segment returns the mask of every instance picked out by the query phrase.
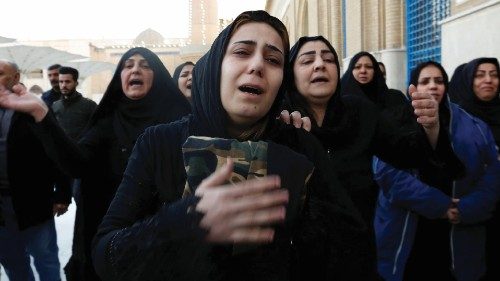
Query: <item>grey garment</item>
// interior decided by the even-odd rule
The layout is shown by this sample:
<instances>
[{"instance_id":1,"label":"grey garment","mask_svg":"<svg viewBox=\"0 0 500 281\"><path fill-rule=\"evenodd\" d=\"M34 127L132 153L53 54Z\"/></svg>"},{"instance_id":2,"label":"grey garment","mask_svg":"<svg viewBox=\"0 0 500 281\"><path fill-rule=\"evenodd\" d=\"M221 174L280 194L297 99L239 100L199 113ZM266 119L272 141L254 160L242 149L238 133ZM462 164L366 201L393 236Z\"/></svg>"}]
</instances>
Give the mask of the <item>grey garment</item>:
<instances>
[{"instance_id":1,"label":"grey garment","mask_svg":"<svg viewBox=\"0 0 500 281\"><path fill-rule=\"evenodd\" d=\"M5 213L3 209L5 205L5 196L10 193L7 169L7 138L10 127L12 116L14 112L11 110L7 110L0 107L0 226L5 224Z\"/></svg>"},{"instance_id":2,"label":"grey garment","mask_svg":"<svg viewBox=\"0 0 500 281\"><path fill-rule=\"evenodd\" d=\"M7 166L7 139L8 133L10 129L11 122L14 111L0 108L0 197L3 192L3 190L9 187L8 181Z\"/></svg>"}]
</instances>

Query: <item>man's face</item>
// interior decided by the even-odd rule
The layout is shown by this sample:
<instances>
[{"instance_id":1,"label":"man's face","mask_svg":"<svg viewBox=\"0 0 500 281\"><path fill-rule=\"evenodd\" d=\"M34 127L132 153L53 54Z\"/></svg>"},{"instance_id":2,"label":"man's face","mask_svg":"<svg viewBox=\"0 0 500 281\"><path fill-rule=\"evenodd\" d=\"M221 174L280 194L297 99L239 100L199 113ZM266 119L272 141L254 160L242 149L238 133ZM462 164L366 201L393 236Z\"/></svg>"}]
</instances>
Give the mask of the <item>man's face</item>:
<instances>
[{"instance_id":1,"label":"man's face","mask_svg":"<svg viewBox=\"0 0 500 281\"><path fill-rule=\"evenodd\" d=\"M59 74L59 87L62 95L66 95L70 94L75 91L77 84L76 80L75 82L72 75L70 74Z\"/></svg>"},{"instance_id":2,"label":"man's face","mask_svg":"<svg viewBox=\"0 0 500 281\"><path fill-rule=\"evenodd\" d=\"M51 85L54 90L59 91L59 70L57 69L53 69L55 70L48 70L48 77Z\"/></svg>"},{"instance_id":3,"label":"man's face","mask_svg":"<svg viewBox=\"0 0 500 281\"><path fill-rule=\"evenodd\" d=\"M11 90L14 85L18 83L19 83L20 78L20 74L17 72L15 70L10 64L3 61L0 61L0 85L10 90Z\"/></svg>"}]
</instances>

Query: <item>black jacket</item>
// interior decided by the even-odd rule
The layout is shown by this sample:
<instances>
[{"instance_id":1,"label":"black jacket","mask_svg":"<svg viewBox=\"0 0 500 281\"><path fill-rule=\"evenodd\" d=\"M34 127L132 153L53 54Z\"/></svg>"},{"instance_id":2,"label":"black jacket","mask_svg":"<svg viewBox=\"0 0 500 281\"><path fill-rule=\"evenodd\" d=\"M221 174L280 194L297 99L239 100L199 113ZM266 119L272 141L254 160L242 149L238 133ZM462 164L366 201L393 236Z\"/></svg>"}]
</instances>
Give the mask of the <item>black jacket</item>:
<instances>
[{"instance_id":1,"label":"black jacket","mask_svg":"<svg viewBox=\"0 0 500 281\"><path fill-rule=\"evenodd\" d=\"M80 93L75 91L68 97L63 96L63 98L53 103L52 109L59 123L69 137L75 140L77 140L90 119L97 106L95 102L87 98L83 97Z\"/></svg>"},{"instance_id":2,"label":"black jacket","mask_svg":"<svg viewBox=\"0 0 500 281\"><path fill-rule=\"evenodd\" d=\"M53 103L61 98L61 94L60 92L56 92L52 89L49 90L43 93L41 97L44 102L46 103L49 108L51 107Z\"/></svg>"},{"instance_id":3,"label":"black jacket","mask_svg":"<svg viewBox=\"0 0 500 281\"><path fill-rule=\"evenodd\" d=\"M34 121L32 117L19 113L14 113L12 118L11 125L7 140L7 163L8 175L14 209L18 219L19 227L22 230L41 223L53 217L53 204L58 203L69 204L71 201L71 190L69 185L63 179L62 174L47 154L33 130ZM56 189L54 192L54 185L57 181Z\"/></svg>"},{"instance_id":4,"label":"black jacket","mask_svg":"<svg viewBox=\"0 0 500 281\"><path fill-rule=\"evenodd\" d=\"M340 186L319 143L309 134L291 126L277 127L264 138L286 146L303 155L316 166L307 187L308 193L303 211L297 216L286 219L291 221L280 230L272 244L257 247L248 253L237 256L226 255L227 247L203 243L204 231L198 227L200 216L187 210L197 202L196 197L181 198L186 179L181 147L188 135L196 135L192 117L178 122L149 128L139 139L130 158L124 178L96 236L93 260L97 270L105 280L303 280L330 280L334 278L341 280L366 280L368 258L363 256L368 238L367 229L348 197ZM279 174L282 180L282 186L291 189L290 206L295 199L292 186L301 186L294 179L295 173L276 164L268 162L268 173ZM289 153L282 153L273 158L290 163L296 163Z\"/></svg>"},{"instance_id":5,"label":"black jacket","mask_svg":"<svg viewBox=\"0 0 500 281\"><path fill-rule=\"evenodd\" d=\"M202 136L227 139L235 139L227 132L228 116L221 102L221 65L234 25L232 24L219 34L208 53L198 61L193 74L193 109L190 117L174 123L149 128L138 140L131 155L123 180L96 236L93 259L97 271L107 280L336 280L367 280L366 276L371 273L371 265L363 254L369 242L367 228L337 179L320 144L308 132L279 124L275 117L279 112L279 108L287 82L283 82L268 113L245 131L248 135L235 137L242 141L271 141L293 151L278 155L290 166L295 162L290 159L292 154L301 154L314 165L314 171L307 185L307 194L302 212L292 220L293 225L285 225L283 235L278 235L272 244L256 246L248 255L227 257L225 247L203 243L204 232L198 228L201 213L189 212L197 201L196 197L180 198L186 179L181 148L184 141L188 136ZM275 28L283 40L285 61L288 56L288 50L286 29L280 21L263 11L250 11L241 16L254 21L264 22ZM294 181L294 172L290 170L279 171L283 166L267 162L268 173L276 173L282 176L282 186L296 191L295 186L305 187L304 183ZM291 195L289 203L297 198Z\"/></svg>"},{"instance_id":6,"label":"black jacket","mask_svg":"<svg viewBox=\"0 0 500 281\"><path fill-rule=\"evenodd\" d=\"M138 136L149 126L174 121L189 113L189 104L172 81L170 75L161 61L154 53L145 48L137 47L126 52L121 59L110 83L99 105L91 118L78 143L68 137L59 125L53 114L48 114L36 127L44 148L50 156L64 172L72 177L82 179L80 185L82 204L78 206L75 227L83 226L83 232L75 229L73 243L73 253L66 271L69 280L98 280L91 263L91 242L120 182L133 146ZM150 67L154 72L153 86L144 98L137 100L130 100L123 93L120 74L125 60L137 53L147 59Z\"/></svg>"}]
</instances>

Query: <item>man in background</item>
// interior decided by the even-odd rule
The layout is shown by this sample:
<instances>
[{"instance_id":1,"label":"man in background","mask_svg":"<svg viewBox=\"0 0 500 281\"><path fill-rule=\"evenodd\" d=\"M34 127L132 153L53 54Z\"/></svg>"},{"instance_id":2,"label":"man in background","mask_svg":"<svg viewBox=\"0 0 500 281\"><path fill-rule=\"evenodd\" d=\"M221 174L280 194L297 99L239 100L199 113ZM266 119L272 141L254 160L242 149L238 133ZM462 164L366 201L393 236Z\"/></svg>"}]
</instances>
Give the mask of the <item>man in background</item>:
<instances>
[{"instance_id":1,"label":"man in background","mask_svg":"<svg viewBox=\"0 0 500 281\"><path fill-rule=\"evenodd\" d=\"M79 137L93 113L97 105L94 101L84 97L76 89L78 83L79 73L77 69L63 66L59 68L59 76L58 80L61 97L62 98L52 104L52 109L59 123L68 136L74 140L77 141Z\"/></svg>"},{"instance_id":2,"label":"man in background","mask_svg":"<svg viewBox=\"0 0 500 281\"><path fill-rule=\"evenodd\" d=\"M36 123L30 115L0 108L0 212L3 222L0 223L0 262L3 266L10 280L35 280L30 265L29 255L33 256L35 266L41 280L60 281L60 264L58 256L57 236L54 219L55 214L61 215L66 211L71 199L71 192L69 184L59 183L63 177L59 170L46 153L36 134ZM10 90L14 87L19 87L20 73L16 64L9 61L0 60L0 91ZM56 189L53 187L57 181Z\"/></svg>"},{"instance_id":3,"label":"man in background","mask_svg":"<svg viewBox=\"0 0 500 281\"><path fill-rule=\"evenodd\" d=\"M47 70L48 78L52 88L49 90L43 93L41 98L42 98L49 108L51 107L54 102L60 99L61 95L60 89L59 86L59 68L62 66L59 64L55 64L50 66L49 66Z\"/></svg>"}]
</instances>

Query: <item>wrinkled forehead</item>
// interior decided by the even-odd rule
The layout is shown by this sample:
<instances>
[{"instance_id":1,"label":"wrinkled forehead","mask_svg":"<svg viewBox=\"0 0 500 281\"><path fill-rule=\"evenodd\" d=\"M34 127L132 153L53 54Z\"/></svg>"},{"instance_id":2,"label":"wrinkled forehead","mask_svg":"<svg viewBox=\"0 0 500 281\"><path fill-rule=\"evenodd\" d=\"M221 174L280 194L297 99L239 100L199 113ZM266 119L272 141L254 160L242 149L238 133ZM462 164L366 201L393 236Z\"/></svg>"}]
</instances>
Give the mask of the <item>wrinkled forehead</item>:
<instances>
[{"instance_id":1,"label":"wrinkled forehead","mask_svg":"<svg viewBox=\"0 0 500 281\"><path fill-rule=\"evenodd\" d=\"M299 56L303 55L308 54L330 54L334 55L335 59L337 59L335 51L330 48L325 42L319 39L315 40L313 40L303 43L301 47L300 47L296 57L293 59L296 60Z\"/></svg>"},{"instance_id":2,"label":"wrinkled forehead","mask_svg":"<svg viewBox=\"0 0 500 281\"><path fill-rule=\"evenodd\" d=\"M489 71L493 70L494 72L496 69L497 73L499 71L498 67L499 66L492 62L482 62L477 66L476 71L482 70L482 71L486 70Z\"/></svg>"},{"instance_id":3,"label":"wrinkled forehead","mask_svg":"<svg viewBox=\"0 0 500 281\"><path fill-rule=\"evenodd\" d=\"M226 47L229 48L233 45L240 42L255 43L259 43L264 44L269 47L278 49L283 55L285 51L284 48L284 42L277 31L270 25L266 23L262 22L250 22L242 25L238 27L233 33Z\"/></svg>"}]
</instances>

